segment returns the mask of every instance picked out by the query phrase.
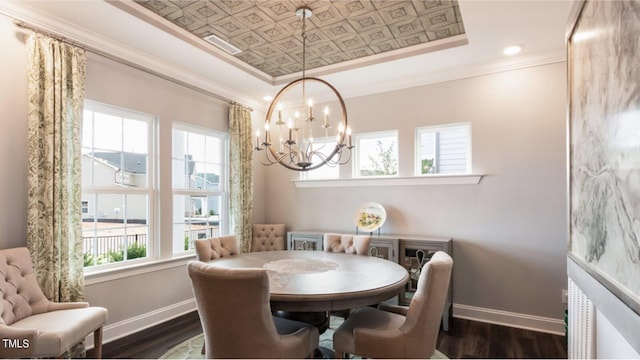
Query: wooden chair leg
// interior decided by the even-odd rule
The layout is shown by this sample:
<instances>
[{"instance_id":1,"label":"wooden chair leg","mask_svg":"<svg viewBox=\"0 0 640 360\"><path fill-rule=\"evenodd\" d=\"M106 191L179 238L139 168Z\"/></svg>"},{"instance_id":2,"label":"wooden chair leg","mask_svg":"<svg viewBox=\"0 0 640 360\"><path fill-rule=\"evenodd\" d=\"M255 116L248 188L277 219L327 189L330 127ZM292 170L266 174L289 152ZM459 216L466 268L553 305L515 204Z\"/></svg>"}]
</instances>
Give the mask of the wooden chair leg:
<instances>
[{"instance_id":1,"label":"wooden chair leg","mask_svg":"<svg viewBox=\"0 0 640 360\"><path fill-rule=\"evenodd\" d=\"M344 353L340 351L334 351L334 358L337 359L343 359L344 357Z\"/></svg>"},{"instance_id":2,"label":"wooden chair leg","mask_svg":"<svg viewBox=\"0 0 640 360\"><path fill-rule=\"evenodd\" d=\"M101 327L94 331L94 358L99 359L101 359L102 353L102 332L103 328Z\"/></svg>"}]
</instances>

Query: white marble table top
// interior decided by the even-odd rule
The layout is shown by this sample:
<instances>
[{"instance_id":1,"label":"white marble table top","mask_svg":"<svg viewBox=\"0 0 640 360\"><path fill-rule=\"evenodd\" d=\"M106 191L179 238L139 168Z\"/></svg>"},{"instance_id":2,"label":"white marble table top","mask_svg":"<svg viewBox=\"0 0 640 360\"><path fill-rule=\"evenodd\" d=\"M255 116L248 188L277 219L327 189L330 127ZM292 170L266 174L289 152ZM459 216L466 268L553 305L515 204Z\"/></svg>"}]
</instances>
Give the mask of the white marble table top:
<instances>
[{"instance_id":1,"label":"white marble table top","mask_svg":"<svg viewBox=\"0 0 640 360\"><path fill-rule=\"evenodd\" d=\"M215 266L225 268L267 268L270 282L271 306L273 310L299 311L319 311L342 310L379 303L392 297L400 292L409 278L406 269L396 263L375 257L316 251L272 251L264 252L246 253L214 260L209 263Z\"/></svg>"}]
</instances>

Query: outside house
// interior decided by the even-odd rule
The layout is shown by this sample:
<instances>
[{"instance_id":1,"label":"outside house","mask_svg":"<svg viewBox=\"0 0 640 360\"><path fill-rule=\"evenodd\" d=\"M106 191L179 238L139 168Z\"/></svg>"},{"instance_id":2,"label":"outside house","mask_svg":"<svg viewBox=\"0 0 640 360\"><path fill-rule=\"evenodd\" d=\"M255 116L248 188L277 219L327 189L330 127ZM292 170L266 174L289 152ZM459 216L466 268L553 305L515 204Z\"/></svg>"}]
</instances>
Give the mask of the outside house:
<instances>
[{"instance_id":1,"label":"outside house","mask_svg":"<svg viewBox=\"0 0 640 360\"><path fill-rule=\"evenodd\" d=\"M94 152L82 155L82 169L88 169L93 165L93 171L82 171L82 181L83 187L90 183L89 177L94 176L93 186L112 186L117 185L130 187L145 186L147 177L147 155L127 152ZM118 198L106 199L102 198L97 207L92 195L83 193L82 201L83 213L83 219L90 219L107 220L124 219L124 211L122 201ZM128 221L133 221L146 219L147 209L147 204L142 202L128 202L127 217Z\"/></svg>"}]
</instances>

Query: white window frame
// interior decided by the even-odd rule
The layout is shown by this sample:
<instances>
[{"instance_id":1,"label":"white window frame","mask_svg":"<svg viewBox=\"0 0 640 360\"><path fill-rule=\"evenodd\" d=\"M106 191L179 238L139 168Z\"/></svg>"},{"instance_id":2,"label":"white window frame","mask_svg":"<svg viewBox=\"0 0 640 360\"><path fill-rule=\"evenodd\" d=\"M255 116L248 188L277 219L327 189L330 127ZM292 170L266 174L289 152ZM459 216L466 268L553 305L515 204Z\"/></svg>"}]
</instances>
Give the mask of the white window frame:
<instances>
[{"instance_id":1,"label":"white window frame","mask_svg":"<svg viewBox=\"0 0 640 360\"><path fill-rule=\"evenodd\" d=\"M172 134L171 161L172 167L171 172L173 178L173 162L174 158L173 149L173 133L174 129L206 136L216 137L220 139L222 143L223 153L221 154L222 162L220 168L221 171L219 188L216 190L204 190L175 188L172 183L172 200L175 195L190 196L220 196L221 202L219 228L220 234L228 234L230 225L229 202L229 178L228 174L229 156L229 147L228 134L219 131L175 121L172 124ZM195 253L193 248L188 250L177 252L173 252L173 257L186 255ZM173 225L171 236L167 236L171 241L171 249L176 239L173 238ZM171 210L173 214L174 204L172 203ZM173 216L171 219L173 224Z\"/></svg>"},{"instance_id":2,"label":"white window frame","mask_svg":"<svg viewBox=\"0 0 640 360\"><path fill-rule=\"evenodd\" d=\"M465 172L453 174L451 173L445 173L445 175L460 175L471 174L472 168L472 131L470 122L462 122L460 123L456 123L419 127L415 129L414 170L415 176L427 176L442 175L444 174L439 172L428 174L422 174L421 169L422 166L421 161L422 161L420 152L421 144L421 134L425 132L435 132L437 133L452 127L460 127L467 126L467 148ZM438 158L439 150L438 145L436 145L434 165L438 166L439 159Z\"/></svg>"},{"instance_id":3,"label":"white window frame","mask_svg":"<svg viewBox=\"0 0 640 360\"><path fill-rule=\"evenodd\" d=\"M88 274L127 267L132 265L152 262L157 259L154 255L157 246L155 233L157 221L156 214L156 191L158 182L156 169L157 157L156 153L157 133L157 117L136 111L94 101L85 98L83 112L88 111L111 115L139 121L143 121L148 123L147 144L147 151L148 161L146 167L147 184L146 187L102 186L86 186L81 189L82 193L86 193L93 194L94 197L101 194L146 195L148 200L147 219L147 242L146 257L123 261L85 267L84 272ZM94 177L93 171L91 171L91 177ZM95 131L91 136L96 136Z\"/></svg>"},{"instance_id":4,"label":"white window frame","mask_svg":"<svg viewBox=\"0 0 640 360\"><path fill-rule=\"evenodd\" d=\"M353 178L381 178L398 177L400 169L399 144L398 130L389 130L385 131L381 131L356 134L354 134L354 147L352 175ZM381 138L385 137L395 137L396 141L395 149L397 162L398 162L396 174L388 175L374 175L366 176L360 175L360 158L362 147L359 141Z\"/></svg>"}]
</instances>

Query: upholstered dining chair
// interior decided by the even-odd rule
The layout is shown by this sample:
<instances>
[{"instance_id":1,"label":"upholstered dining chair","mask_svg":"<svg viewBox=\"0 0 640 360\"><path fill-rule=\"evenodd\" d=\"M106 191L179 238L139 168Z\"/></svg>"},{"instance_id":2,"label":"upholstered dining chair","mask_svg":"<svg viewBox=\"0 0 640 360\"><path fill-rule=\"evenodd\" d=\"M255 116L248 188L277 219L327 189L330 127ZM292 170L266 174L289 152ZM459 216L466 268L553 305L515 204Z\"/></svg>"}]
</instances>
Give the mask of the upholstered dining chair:
<instances>
[{"instance_id":1,"label":"upholstered dining chair","mask_svg":"<svg viewBox=\"0 0 640 360\"><path fill-rule=\"evenodd\" d=\"M250 250L251 252L270 251L286 250L286 244L285 240L286 236L286 224L252 224L252 240Z\"/></svg>"},{"instance_id":2,"label":"upholstered dining chair","mask_svg":"<svg viewBox=\"0 0 640 360\"><path fill-rule=\"evenodd\" d=\"M71 302L61 303L48 301L37 282L29 250L25 247L15 248L0 250L0 331L0 338L4 339L0 347L0 358L35 357L60 357L73 346L81 342L90 334L94 333L94 356L101 359L102 341L102 329L109 311L102 307L92 307L86 302Z\"/></svg>"},{"instance_id":3,"label":"upholstered dining chair","mask_svg":"<svg viewBox=\"0 0 640 360\"><path fill-rule=\"evenodd\" d=\"M228 236L215 237L195 240L194 242L197 260L205 262L228 256L239 254L236 238L234 235L226 235Z\"/></svg>"},{"instance_id":4,"label":"upholstered dining chair","mask_svg":"<svg viewBox=\"0 0 640 360\"><path fill-rule=\"evenodd\" d=\"M305 358L311 356L318 345L319 335L316 328L308 324L276 317L272 317L269 300L270 296L268 275L265 269L223 269L198 261L190 261L187 266L204 332L206 354L206 358Z\"/></svg>"},{"instance_id":5,"label":"upholstered dining chair","mask_svg":"<svg viewBox=\"0 0 640 360\"><path fill-rule=\"evenodd\" d=\"M369 255L369 249L372 238L367 235L352 235L332 233L325 233L323 237L323 248L325 252L335 252L362 255ZM352 310L346 309L347 310L332 311L330 315L338 316L345 319L349 317ZM329 318L327 318L327 322L329 322Z\"/></svg>"},{"instance_id":6,"label":"upholstered dining chair","mask_svg":"<svg viewBox=\"0 0 640 360\"><path fill-rule=\"evenodd\" d=\"M203 262L206 262L229 256L235 255L239 253L238 248L238 244L235 235L226 235L228 236L215 237L195 240L194 243L196 254L196 259ZM205 344L203 344L201 353L205 355L206 349Z\"/></svg>"},{"instance_id":7,"label":"upholstered dining chair","mask_svg":"<svg viewBox=\"0 0 640 360\"><path fill-rule=\"evenodd\" d=\"M448 254L442 251L438 251L433 256L430 261L425 264L418 280L417 290L412 299L408 308L395 305L387 305L379 309L368 307L358 309L334 332L333 341L336 358L342 358L345 353L370 358L430 358L434 353L452 270L453 260Z\"/></svg>"},{"instance_id":8,"label":"upholstered dining chair","mask_svg":"<svg viewBox=\"0 0 640 360\"><path fill-rule=\"evenodd\" d=\"M372 238L367 235L351 235L331 233L325 233L323 237L323 248L325 252L338 252L362 255L369 255L369 249Z\"/></svg>"}]
</instances>

